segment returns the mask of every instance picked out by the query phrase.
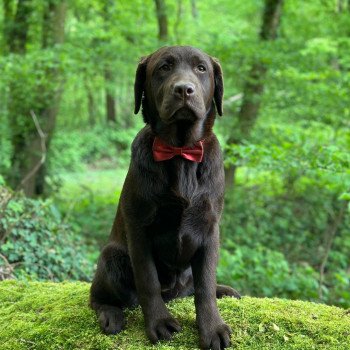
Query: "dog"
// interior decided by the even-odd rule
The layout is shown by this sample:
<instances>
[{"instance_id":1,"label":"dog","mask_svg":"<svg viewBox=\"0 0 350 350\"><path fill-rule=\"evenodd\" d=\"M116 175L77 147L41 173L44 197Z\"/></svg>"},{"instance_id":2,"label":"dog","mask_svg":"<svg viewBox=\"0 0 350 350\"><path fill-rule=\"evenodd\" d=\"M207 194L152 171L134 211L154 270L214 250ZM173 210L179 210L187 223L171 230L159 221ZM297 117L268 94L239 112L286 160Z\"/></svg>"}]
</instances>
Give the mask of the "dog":
<instances>
[{"instance_id":1,"label":"dog","mask_svg":"<svg viewBox=\"0 0 350 350\"><path fill-rule=\"evenodd\" d=\"M224 185L224 171L220 146L212 129L217 113L222 116L223 90L223 75L219 62L200 50L189 46L174 46L162 48L141 60L137 68L134 89L136 115L142 106L143 119L146 125L138 134L132 144L131 162L125 181L108 243L102 251L91 287L90 304L97 314L102 331L107 334L117 334L125 324L123 308L141 305L145 321L146 334L152 343L170 339L173 333L181 330L180 324L167 310L165 303L174 298L194 295L197 322L201 348L219 350L229 347L231 330L223 321L218 311L216 299L224 296L241 297L232 287L216 284L216 271L219 243L219 222L223 207Z\"/></svg>"}]
</instances>

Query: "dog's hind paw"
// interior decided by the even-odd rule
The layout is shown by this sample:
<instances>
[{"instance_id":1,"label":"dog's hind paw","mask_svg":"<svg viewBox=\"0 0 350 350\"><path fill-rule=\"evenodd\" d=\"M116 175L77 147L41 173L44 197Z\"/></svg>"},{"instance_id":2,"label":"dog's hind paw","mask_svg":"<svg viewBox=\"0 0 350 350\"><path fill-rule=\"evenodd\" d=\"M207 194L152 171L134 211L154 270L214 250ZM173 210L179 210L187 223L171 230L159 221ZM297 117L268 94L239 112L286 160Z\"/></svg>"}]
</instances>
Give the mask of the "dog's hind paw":
<instances>
[{"instance_id":1,"label":"dog's hind paw","mask_svg":"<svg viewBox=\"0 0 350 350\"><path fill-rule=\"evenodd\" d=\"M120 332L123 328L125 324L125 319L123 313L123 312L120 308L111 306L107 306L109 307L104 307L100 310L99 315L99 323L102 330L105 334L116 334Z\"/></svg>"},{"instance_id":2,"label":"dog's hind paw","mask_svg":"<svg viewBox=\"0 0 350 350\"><path fill-rule=\"evenodd\" d=\"M226 296L235 297L233 298L241 299L241 296L236 290L229 286L223 285L217 285L216 290L216 297L219 298Z\"/></svg>"}]
</instances>

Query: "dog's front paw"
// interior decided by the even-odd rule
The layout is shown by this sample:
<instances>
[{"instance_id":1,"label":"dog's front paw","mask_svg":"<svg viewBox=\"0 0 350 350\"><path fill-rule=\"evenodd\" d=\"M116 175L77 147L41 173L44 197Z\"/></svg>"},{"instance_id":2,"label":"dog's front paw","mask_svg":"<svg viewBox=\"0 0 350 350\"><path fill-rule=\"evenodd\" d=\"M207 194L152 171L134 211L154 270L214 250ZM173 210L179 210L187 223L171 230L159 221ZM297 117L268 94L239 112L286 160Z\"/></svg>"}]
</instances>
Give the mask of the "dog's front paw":
<instances>
[{"instance_id":1,"label":"dog's front paw","mask_svg":"<svg viewBox=\"0 0 350 350\"><path fill-rule=\"evenodd\" d=\"M230 336L232 332L229 326L222 322L223 323L211 324L207 325L206 329L200 329L200 343L201 349L205 349L220 350L224 349L230 346L231 342L230 340Z\"/></svg>"},{"instance_id":2,"label":"dog's front paw","mask_svg":"<svg viewBox=\"0 0 350 350\"><path fill-rule=\"evenodd\" d=\"M146 325L146 333L151 342L155 343L160 340L170 340L174 332L179 332L181 329L181 327L177 320L171 316L163 318L156 318L148 321Z\"/></svg>"}]
</instances>

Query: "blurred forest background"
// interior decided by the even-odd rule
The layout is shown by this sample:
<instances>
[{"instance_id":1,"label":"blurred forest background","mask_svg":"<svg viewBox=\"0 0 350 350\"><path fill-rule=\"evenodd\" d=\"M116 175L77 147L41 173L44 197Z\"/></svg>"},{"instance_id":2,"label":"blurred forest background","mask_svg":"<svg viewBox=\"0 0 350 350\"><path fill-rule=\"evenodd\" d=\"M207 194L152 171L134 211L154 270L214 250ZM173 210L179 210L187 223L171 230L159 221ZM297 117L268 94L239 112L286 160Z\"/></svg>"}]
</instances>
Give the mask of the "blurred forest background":
<instances>
[{"instance_id":1,"label":"blurred forest background","mask_svg":"<svg viewBox=\"0 0 350 350\"><path fill-rule=\"evenodd\" d=\"M225 208L221 226L222 245L217 280L232 285L244 294L304 299L350 307L350 1L346 0L217 0L89 0L0 0L0 279L12 278L38 280L91 280L99 249L107 241L130 156L130 144L142 124L141 116L133 116L133 86L135 71L139 58L164 45L193 45L220 59L225 77L224 117L218 118L215 128L225 154L226 178Z\"/></svg>"}]
</instances>

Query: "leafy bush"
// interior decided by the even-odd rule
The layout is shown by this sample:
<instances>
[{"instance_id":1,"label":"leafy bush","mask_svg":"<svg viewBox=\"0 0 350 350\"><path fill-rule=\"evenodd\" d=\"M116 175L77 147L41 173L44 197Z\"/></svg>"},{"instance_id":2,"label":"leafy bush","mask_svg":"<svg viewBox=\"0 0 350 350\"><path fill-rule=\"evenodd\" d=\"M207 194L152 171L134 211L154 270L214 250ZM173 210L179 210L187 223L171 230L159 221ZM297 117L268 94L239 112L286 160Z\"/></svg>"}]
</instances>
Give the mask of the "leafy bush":
<instances>
[{"instance_id":1,"label":"leafy bush","mask_svg":"<svg viewBox=\"0 0 350 350\"><path fill-rule=\"evenodd\" d=\"M272 172L254 170L239 175L234 191L227 193L225 210L222 222L223 248L218 273L219 279L223 282L230 283L245 293L253 295L278 296L315 300L346 306L350 306L350 275L348 271L350 238L350 217L345 209L347 203L339 199L338 185L320 174L296 176L291 182L291 172L287 172L283 175ZM323 263L325 264L323 280L320 275Z\"/></svg>"},{"instance_id":2,"label":"leafy bush","mask_svg":"<svg viewBox=\"0 0 350 350\"><path fill-rule=\"evenodd\" d=\"M78 173L70 173L62 174L62 185L57 193L54 194L54 200L60 210L66 221L77 230L84 240L89 241L96 246L96 241L101 246L105 244L112 226L115 215L120 192L125 177L126 169L118 169L93 170L85 171Z\"/></svg>"},{"instance_id":3,"label":"leafy bush","mask_svg":"<svg viewBox=\"0 0 350 350\"><path fill-rule=\"evenodd\" d=\"M62 222L60 214L50 200L45 201L29 199L20 194L11 192L3 186L0 189L0 231L0 252L1 256L0 263L0 277L4 278L8 277L27 278L38 280L45 280L49 279L54 281L69 280L91 280L93 265L87 258L90 253L82 239L76 236L69 227Z\"/></svg>"},{"instance_id":4,"label":"leafy bush","mask_svg":"<svg viewBox=\"0 0 350 350\"><path fill-rule=\"evenodd\" d=\"M230 241L225 243L224 248L221 249L220 260L218 271L218 281L223 283L230 284L244 295L254 295L270 297L280 297L292 299L301 299L316 300L318 297L318 274L308 263L304 262L303 264L289 263L285 256L281 253L260 245L254 247L244 246L237 246Z\"/></svg>"},{"instance_id":5,"label":"leafy bush","mask_svg":"<svg viewBox=\"0 0 350 350\"><path fill-rule=\"evenodd\" d=\"M6 126L6 122L4 117L3 119L0 113L0 150L1 154L0 161L0 172L4 173L9 170L10 166L11 143L10 142L8 135L8 129Z\"/></svg>"},{"instance_id":6,"label":"leafy bush","mask_svg":"<svg viewBox=\"0 0 350 350\"><path fill-rule=\"evenodd\" d=\"M340 84L338 79L346 79L346 75L324 75L321 69L330 70L328 63L319 62L323 68L307 74L303 71L314 70L299 63L297 68L292 66L296 63L290 62L290 66L281 70L278 66L271 68L271 74L277 79L269 82L264 98L261 114L248 139L243 139L236 126L232 129L240 143L225 145L226 165L234 165L236 169L236 178L234 190L226 195L226 205L222 223L222 230L224 246L219 273L220 278L228 279L232 284L241 287L242 291L254 295L275 295L321 301L344 306L350 306L350 275L349 271L350 227L349 193L350 187L350 142L347 117L342 118L348 111L339 100L339 95L343 94L347 85ZM291 96L292 86L295 90L295 103L290 102ZM288 83L289 91L281 90L282 79L284 87ZM321 93L326 93L328 99L319 97ZM310 98L301 100L307 91ZM328 84L334 84L342 91L337 91L336 87ZM244 274L236 270L245 269ZM321 111L318 106L324 104ZM311 79L313 84L306 84ZM317 44L313 49L320 48Z\"/></svg>"}]
</instances>

